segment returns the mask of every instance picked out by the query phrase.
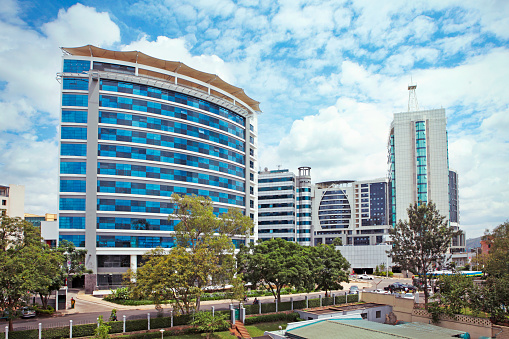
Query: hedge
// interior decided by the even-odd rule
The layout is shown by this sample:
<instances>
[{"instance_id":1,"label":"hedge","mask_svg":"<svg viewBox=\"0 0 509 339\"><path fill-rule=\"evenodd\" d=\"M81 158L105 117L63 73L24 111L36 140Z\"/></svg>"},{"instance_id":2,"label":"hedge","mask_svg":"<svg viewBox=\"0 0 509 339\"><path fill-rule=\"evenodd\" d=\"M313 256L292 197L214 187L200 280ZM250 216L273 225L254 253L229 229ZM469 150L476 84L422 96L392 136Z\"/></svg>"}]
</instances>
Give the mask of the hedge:
<instances>
[{"instance_id":1,"label":"hedge","mask_svg":"<svg viewBox=\"0 0 509 339\"><path fill-rule=\"evenodd\" d=\"M250 325L260 323L280 321L285 321L292 322L297 321L298 317L299 319L299 314L295 312L291 312L293 313L277 313L255 316L246 318L245 321L245 325Z\"/></svg>"}]
</instances>

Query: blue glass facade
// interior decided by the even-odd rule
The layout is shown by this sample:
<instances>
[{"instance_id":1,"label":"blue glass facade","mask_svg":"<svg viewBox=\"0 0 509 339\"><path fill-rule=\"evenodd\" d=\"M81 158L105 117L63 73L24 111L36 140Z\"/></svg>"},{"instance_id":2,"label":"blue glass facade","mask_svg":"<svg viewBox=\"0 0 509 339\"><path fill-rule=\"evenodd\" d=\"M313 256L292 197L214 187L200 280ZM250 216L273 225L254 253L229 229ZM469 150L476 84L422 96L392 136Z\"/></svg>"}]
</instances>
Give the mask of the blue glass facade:
<instances>
[{"instance_id":1,"label":"blue glass facade","mask_svg":"<svg viewBox=\"0 0 509 339\"><path fill-rule=\"evenodd\" d=\"M213 156L232 161L237 163L243 165L245 160L242 154L220 147L173 136L135 131L107 128L99 128L99 138L102 140L113 140L118 141L138 143L146 145L154 145L185 150Z\"/></svg>"},{"instance_id":2,"label":"blue glass facade","mask_svg":"<svg viewBox=\"0 0 509 339\"><path fill-rule=\"evenodd\" d=\"M193 89L191 76L184 80L174 79L167 83L162 77L155 81L153 66L142 71L143 65L95 57L85 60L74 60L69 56L64 56L62 79L61 113L59 229L61 238L74 242L76 246L94 249L97 255L112 255L101 248L132 248L149 249L157 247L169 248L175 245L171 233L178 221L170 219L175 207L170 196L174 193L209 197L213 202L215 215L226 213L229 208L240 208L243 213L253 216L257 207L254 203L255 184L246 182L255 180L254 171L248 169L256 167L255 150L248 142L255 143L255 127L254 106L243 103L228 90L210 85L208 92L201 82ZM236 247L245 240L234 240ZM126 256L134 252L117 252ZM92 65L94 73L88 73ZM123 81L117 80L120 73Z\"/></svg>"},{"instance_id":3,"label":"blue glass facade","mask_svg":"<svg viewBox=\"0 0 509 339\"><path fill-rule=\"evenodd\" d=\"M137 165L113 163L106 163L102 162L98 164L98 174L132 177L149 178L171 180L208 185L218 187L232 189L240 192L244 192L245 188L244 182L238 180L228 179L223 177L193 172L192 171L178 170L169 168Z\"/></svg>"},{"instance_id":4,"label":"blue glass facade","mask_svg":"<svg viewBox=\"0 0 509 339\"><path fill-rule=\"evenodd\" d=\"M426 136L426 126L425 121L415 121L416 139L416 162L417 184L417 201L420 203L427 203L428 199L427 190L427 159Z\"/></svg>"},{"instance_id":5,"label":"blue glass facade","mask_svg":"<svg viewBox=\"0 0 509 339\"><path fill-rule=\"evenodd\" d=\"M242 178L244 173L244 168L227 163L203 157L194 156L186 154L155 149L136 147L109 145L102 145L100 144L98 148L98 156L119 158L145 160L165 163L182 165L211 170L234 175Z\"/></svg>"},{"instance_id":6,"label":"blue glass facade","mask_svg":"<svg viewBox=\"0 0 509 339\"><path fill-rule=\"evenodd\" d=\"M351 216L351 209L346 195L344 191L340 189L333 189L325 192L325 193L320 202L318 214L318 218L322 229L327 229L348 228Z\"/></svg>"}]
</instances>

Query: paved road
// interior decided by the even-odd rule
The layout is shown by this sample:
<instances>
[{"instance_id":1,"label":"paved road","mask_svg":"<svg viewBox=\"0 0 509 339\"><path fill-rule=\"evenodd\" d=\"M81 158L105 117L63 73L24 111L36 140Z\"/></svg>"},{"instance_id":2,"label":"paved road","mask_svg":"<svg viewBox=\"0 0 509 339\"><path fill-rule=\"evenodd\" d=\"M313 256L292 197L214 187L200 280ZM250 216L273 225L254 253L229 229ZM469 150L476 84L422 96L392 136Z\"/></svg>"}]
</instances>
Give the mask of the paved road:
<instances>
[{"instance_id":1,"label":"paved road","mask_svg":"<svg viewBox=\"0 0 509 339\"><path fill-rule=\"evenodd\" d=\"M152 318L157 317L157 312L152 305L138 307L134 306L126 307L104 302L100 299L87 296L87 299L78 297L76 292L69 292L69 301L72 295L77 301L77 309L63 312L74 312L55 317L43 318L19 319L14 321L14 330L33 329L37 329L40 322L43 328L65 326L69 326L69 320L73 320L73 325L92 323L96 322L97 318L102 315L104 319L108 319L112 308L117 308L117 318L122 321L124 314L127 320L138 319L146 319L148 313L150 313ZM378 288L382 288L396 281L408 283L409 279L386 279L377 278L367 281L358 280L351 280L349 284L344 284L344 290L332 291L337 295L344 295L351 285L357 285L360 289L368 291ZM210 310L213 305L216 310L227 310L231 301L227 300L225 301L210 301L202 302L200 310ZM290 301L290 297L295 301L305 299L306 294L292 295L282 296L282 301ZM274 302L273 297L260 297L259 300L263 303L269 303ZM319 294L324 295L324 292L317 292L307 294L310 299L317 298ZM171 307L163 306L163 314L168 317ZM254 298L250 298L246 304L252 304ZM4 329L0 326L0 333Z\"/></svg>"}]
</instances>

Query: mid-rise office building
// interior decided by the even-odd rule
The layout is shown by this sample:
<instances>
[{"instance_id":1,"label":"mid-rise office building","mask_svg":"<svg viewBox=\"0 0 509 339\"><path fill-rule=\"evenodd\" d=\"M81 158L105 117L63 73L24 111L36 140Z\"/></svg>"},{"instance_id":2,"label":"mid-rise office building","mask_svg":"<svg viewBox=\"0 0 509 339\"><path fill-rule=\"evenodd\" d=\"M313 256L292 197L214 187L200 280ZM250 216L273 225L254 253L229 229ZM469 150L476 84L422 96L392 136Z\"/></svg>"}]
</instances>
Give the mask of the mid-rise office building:
<instances>
[{"instance_id":1,"label":"mid-rise office building","mask_svg":"<svg viewBox=\"0 0 509 339\"><path fill-rule=\"evenodd\" d=\"M230 208L238 208L246 215L257 218L256 190L257 180L257 114L260 104L246 95L243 90L225 82L216 75L195 70L181 63L154 58L137 51L127 52L112 51L90 46L63 49L63 70L58 75L61 85L60 177L59 204L59 241L65 239L88 250L86 265L94 274L87 276L86 290L89 291L97 286L108 287L121 284L122 274L129 268L136 270L139 257L154 247L174 247L173 230L178 221L171 217L173 210L172 193L193 194L212 198L215 214L226 212ZM232 240L237 244L244 240L240 237Z\"/></svg>"},{"instance_id":2,"label":"mid-rise office building","mask_svg":"<svg viewBox=\"0 0 509 339\"><path fill-rule=\"evenodd\" d=\"M12 184L8 186L0 185L0 216L4 216L24 218L24 215L25 186L21 185L14 185Z\"/></svg>"},{"instance_id":3,"label":"mid-rise office building","mask_svg":"<svg viewBox=\"0 0 509 339\"><path fill-rule=\"evenodd\" d=\"M298 176L286 169L269 171L267 168L259 173L258 184L258 240L262 241L274 238L281 238L288 241L293 241L306 246L310 245L311 239L311 226L312 222L311 209L311 179L309 167L300 167Z\"/></svg>"},{"instance_id":4,"label":"mid-rise office building","mask_svg":"<svg viewBox=\"0 0 509 339\"><path fill-rule=\"evenodd\" d=\"M319 182L314 186L313 195L313 244L332 244L335 238L340 238L343 245L351 245L356 246L381 244L387 240L388 231L390 227L388 221L389 217L388 198L388 179L375 179L371 180L355 181L350 180Z\"/></svg>"}]
</instances>

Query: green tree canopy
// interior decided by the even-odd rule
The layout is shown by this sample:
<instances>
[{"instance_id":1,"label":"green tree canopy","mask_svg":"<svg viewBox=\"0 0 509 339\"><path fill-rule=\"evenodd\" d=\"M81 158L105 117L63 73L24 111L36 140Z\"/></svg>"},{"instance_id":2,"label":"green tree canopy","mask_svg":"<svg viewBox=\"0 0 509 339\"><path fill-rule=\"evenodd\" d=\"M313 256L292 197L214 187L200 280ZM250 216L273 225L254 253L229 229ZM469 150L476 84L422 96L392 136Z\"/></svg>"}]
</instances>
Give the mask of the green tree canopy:
<instances>
[{"instance_id":1,"label":"green tree canopy","mask_svg":"<svg viewBox=\"0 0 509 339\"><path fill-rule=\"evenodd\" d=\"M316 282L316 290L330 291L343 289L341 282L348 282L349 273L348 270L350 266L348 262L339 251L335 250L333 246L329 245L321 245L323 244L317 246L308 248L310 258L312 259L312 268L315 284Z\"/></svg>"},{"instance_id":2,"label":"green tree canopy","mask_svg":"<svg viewBox=\"0 0 509 339\"><path fill-rule=\"evenodd\" d=\"M434 203L430 202L411 205L407 210L408 214L408 220L403 221L399 220L395 227L390 230L393 244L390 254L394 263L399 264L402 268L420 276L423 280L425 299L426 306L428 302L428 280L427 273L432 271L434 267L439 267L443 265L445 261L447 251L450 246L452 238L457 234L445 219L445 217L440 215Z\"/></svg>"},{"instance_id":3,"label":"green tree canopy","mask_svg":"<svg viewBox=\"0 0 509 339\"><path fill-rule=\"evenodd\" d=\"M485 264L483 269L486 274L486 280L483 287L484 291L484 303L483 307L486 312L489 312L494 320L499 321L503 319L509 315L509 222L507 221L498 226L491 232L487 231L483 238L490 246L489 254L485 258Z\"/></svg>"},{"instance_id":4,"label":"green tree canopy","mask_svg":"<svg viewBox=\"0 0 509 339\"><path fill-rule=\"evenodd\" d=\"M175 226L175 241L177 246L170 250L156 249L146 254L146 263L135 272L129 272L127 277L134 296L152 299L159 309L163 300L172 300L177 311L181 313L188 313L194 310L199 310L201 296L205 287L212 285L223 285L232 280L235 272L234 247L231 236L239 234L244 237L249 235L253 226L251 219L243 215L237 210L231 210L219 217L214 216L212 203L211 199L195 196L181 196L174 194L172 197L176 206L174 216L181 221Z\"/></svg>"},{"instance_id":5,"label":"green tree canopy","mask_svg":"<svg viewBox=\"0 0 509 339\"><path fill-rule=\"evenodd\" d=\"M40 231L29 222L16 218L12 218L3 216L0 220L0 273L0 309L9 311L9 326L12 331L12 321L16 314L16 310L20 307L26 305L30 292L48 290L54 283L58 283L58 273L63 260L59 253L51 250L41 240Z\"/></svg>"},{"instance_id":6,"label":"green tree canopy","mask_svg":"<svg viewBox=\"0 0 509 339\"><path fill-rule=\"evenodd\" d=\"M305 247L293 242L283 240L278 237L255 245L251 244L247 247L242 247L237 255L238 271L243 274L246 281L253 283L260 283L278 299L280 298L281 289L286 285L311 291L317 289L329 290L342 288L340 284L343 281L348 281L348 272L349 264L343 256L330 245L322 245L315 247Z\"/></svg>"}]
</instances>

